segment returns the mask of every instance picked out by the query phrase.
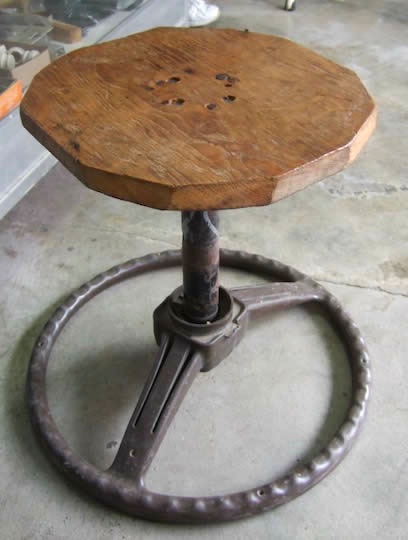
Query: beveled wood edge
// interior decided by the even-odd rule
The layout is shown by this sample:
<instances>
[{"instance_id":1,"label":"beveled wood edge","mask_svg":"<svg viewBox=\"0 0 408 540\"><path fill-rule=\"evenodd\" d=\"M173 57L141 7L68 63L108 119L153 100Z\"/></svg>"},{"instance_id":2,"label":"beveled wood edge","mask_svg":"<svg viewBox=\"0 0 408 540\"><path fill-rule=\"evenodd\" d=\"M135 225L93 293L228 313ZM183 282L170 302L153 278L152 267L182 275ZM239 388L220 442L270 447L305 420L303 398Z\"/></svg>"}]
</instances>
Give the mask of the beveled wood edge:
<instances>
[{"instance_id":1,"label":"beveled wood edge","mask_svg":"<svg viewBox=\"0 0 408 540\"><path fill-rule=\"evenodd\" d=\"M365 145L375 129L376 125L377 111L377 107L372 99L372 111L352 140L348 144L325 155L312 162L308 162L306 165L293 170L280 177L277 189L273 192L271 203L276 202L296 192L304 189L310 185L338 173L354 161ZM296 189L293 189L293 182L296 182ZM320 174L316 175L317 167Z\"/></svg>"},{"instance_id":2,"label":"beveled wood edge","mask_svg":"<svg viewBox=\"0 0 408 540\"><path fill-rule=\"evenodd\" d=\"M376 127L377 115L377 108L375 102L372 100L373 109L370 115L366 120L350 144L350 156L349 163L353 162L357 156L361 151L374 131Z\"/></svg>"},{"instance_id":3,"label":"beveled wood edge","mask_svg":"<svg viewBox=\"0 0 408 540\"><path fill-rule=\"evenodd\" d=\"M129 177L103 171L84 165L61 147L53 142L38 123L33 122L31 118L25 111L23 101L20 111L23 126L31 133L35 133L37 140L51 152L67 169L90 189L126 201L161 210L217 210L269 205L289 196L325 178L341 171L355 159L365 145L375 128L376 124L377 108L372 99L372 111L354 137L348 144L281 176L243 182L178 186L168 186L149 180L133 177ZM242 193L242 200L236 200L238 190ZM119 197L116 191L120 191L124 194ZM251 198L245 195L250 194Z\"/></svg>"}]
</instances>

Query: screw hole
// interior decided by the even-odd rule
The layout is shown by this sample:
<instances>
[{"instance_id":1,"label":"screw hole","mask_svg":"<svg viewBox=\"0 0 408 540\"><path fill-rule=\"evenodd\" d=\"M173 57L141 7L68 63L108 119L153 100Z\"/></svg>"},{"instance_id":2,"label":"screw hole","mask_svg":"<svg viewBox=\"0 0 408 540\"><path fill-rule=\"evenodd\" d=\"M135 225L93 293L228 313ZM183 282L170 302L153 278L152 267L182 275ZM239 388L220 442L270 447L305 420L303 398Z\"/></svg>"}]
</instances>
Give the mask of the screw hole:
<instances>
[{"instance_id":1,"label":"screw hole","mask_svg":"<svg viewBox=\"0 0 408 540\"><path fill-rule=\"evenodd\" d=\"M232 95L228 95L228 96L223 97L224 102L230 103L231 102L235 101L236 97Z\"/></svg>"},{"instance_id":2,"label":"screw hole","mask_svg":"<svg viewBox=\"0 0 408 540\"><path fill-rule=\"evenodd\" d=\"M222 73L218 74L214 77L218 80L227 80L229 79L229 75L225 73Z\"/></svg>"},{"instance_id":3,"label":"screw hole","mask_svg":"<svg viewBox=\"0 0 408 540\"><path fill-rule=\"evenodd\" d=\"M206 107L208 110L212 110L216 109L217 105L216 107L216 104L212 103L210 103L206 105Z\"/></svg>"},{"instance_id":4,"label":"screw hole","mask_svg":"<svg viewBox=\"0 0 408 540\"><path fill-rule=\"evenodd\" d=\"M168 83L172 83L173 84L179 82L181 79L178 77L172 77L167 80Z\"/></svg>"},{"instance_id":5,"label":"screw hole","mask_svg":"<svg viewBox=\"0 0 408 540\"><path fill-rule=\"evenodd\" d=\"M132 457L136 457L136 453L135 449L131 449L129 453L130 456Z\"/></svg>"},{"instance_id":6,"label":"screw hole","mask_svg":"<svg viewBox=\"0 0 408 540\"><path fill-rule=\"evenodd\" d=\"M171 99L171 104L178 106L180 106L184 104L185 102L185 100L181 98Z\"/></svg>"},{"instance_id":7,"label":"screw hole","mask_svg":"<svg viewBox=\"0 0 408 540\"><path fill-rule=\"evenodd\" d=\"M262 497L263 496L265 495L265 491L262 489L261 489L257 491L258 496Z\"/></svg>"}]
</instances>

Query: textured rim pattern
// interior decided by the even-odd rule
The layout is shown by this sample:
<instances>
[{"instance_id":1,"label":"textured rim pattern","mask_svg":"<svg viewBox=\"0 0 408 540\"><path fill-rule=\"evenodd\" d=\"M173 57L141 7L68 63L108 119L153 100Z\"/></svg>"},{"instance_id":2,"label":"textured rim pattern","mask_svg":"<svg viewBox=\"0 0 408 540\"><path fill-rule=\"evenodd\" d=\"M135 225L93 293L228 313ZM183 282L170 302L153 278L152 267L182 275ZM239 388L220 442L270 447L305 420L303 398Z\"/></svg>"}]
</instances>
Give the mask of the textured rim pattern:
<instances>
[{"instance_id":1,"label":"textured rim pattern","mask_svg":"<svg viewBox=\"0 0 408 540\"><path fill-rule=\"evenodd\" d=\"M300 495L324 478L346 455L354 440L364 419L369 392L370 377L369 358L364 341L358 328L341 306L337 299L322 287L308 278L318 288L321 295L320 304L325 308L347 351L352 374L352 400L344 422L328 445L306 464L293 469L290 473L269 483L244 491L221 496L201 497L172 496L150 492L129 479L107 471L102 471L79 457L70 448L59 431L50 413L46 393L46 371L51 350L59 334L72 316L87 302L101 292L117 283L150 271L181 265L181 251L171 250L131 260L100 274L73 293L54 313L43 329L35 345L29 367L27 382L27 395L32 424L53 461L70 479L76 482L86 491L106 503L134 516L160 521L186 523L196 523L224 521L245 517L276 507ZM304 274L277 261L239 251L221 250L221 265L271 276L275 279L294 281L305 278Z\"/></svg>"}]
</instances>

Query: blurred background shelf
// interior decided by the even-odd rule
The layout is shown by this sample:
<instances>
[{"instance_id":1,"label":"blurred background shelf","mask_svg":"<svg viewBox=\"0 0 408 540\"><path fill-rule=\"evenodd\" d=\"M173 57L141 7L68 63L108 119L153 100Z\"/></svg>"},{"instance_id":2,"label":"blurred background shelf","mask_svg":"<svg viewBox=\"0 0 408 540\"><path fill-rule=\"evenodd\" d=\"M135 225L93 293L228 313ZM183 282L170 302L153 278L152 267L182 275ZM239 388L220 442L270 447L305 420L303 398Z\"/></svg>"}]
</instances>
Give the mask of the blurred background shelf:
<instances>
[{"instance_id":1,"label":"blurred background shelf","mask_svg":"<svg viewBox=\"0 0 408 540\"><path fill-rule=\"evenodd\" d=\"M20 120L18 107L0 122L0 219L33 187L56 162L55 158L38 143L23 127ZM183 26L185 22L184 17L184 8L185 0L144 0L136 9L125 11L119 11L102 20L99 24L88 29L81 42L68 45L52 42L52 48L58 49L58 45L63 46L66 52L85 46L122 37L158 26Z\"/></svg>"}]
</instances>

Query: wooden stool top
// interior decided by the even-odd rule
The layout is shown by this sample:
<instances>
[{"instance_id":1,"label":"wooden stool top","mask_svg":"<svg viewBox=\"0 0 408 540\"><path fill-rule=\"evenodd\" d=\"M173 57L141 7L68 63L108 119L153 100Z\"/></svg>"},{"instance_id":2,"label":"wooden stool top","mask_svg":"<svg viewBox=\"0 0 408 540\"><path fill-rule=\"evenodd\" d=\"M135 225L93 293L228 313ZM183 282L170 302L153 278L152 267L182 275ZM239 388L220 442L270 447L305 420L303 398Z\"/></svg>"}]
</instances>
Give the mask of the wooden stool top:
<instances>
[{"instance_id":1,"label":"wooden stool top","mask_svg":"<svg viewBox=\"0 0 408 540\"><path fill-rule=\"evenodd\" d=\"M22 103L21 114L24 126L74 174L88 187L112 196L156 208L200 210L231 208L270 204L344 168L356 157L375 127L375 104L354 72L330 61L301 46L282 38L237 30L160 28L118 40L78 50L54 62L35 77Z\"/></svg>"}]
</instances>

